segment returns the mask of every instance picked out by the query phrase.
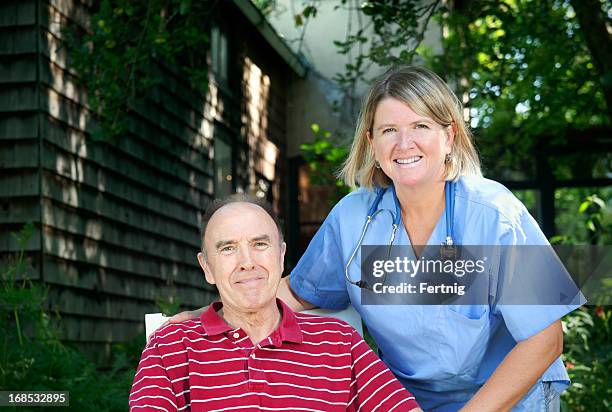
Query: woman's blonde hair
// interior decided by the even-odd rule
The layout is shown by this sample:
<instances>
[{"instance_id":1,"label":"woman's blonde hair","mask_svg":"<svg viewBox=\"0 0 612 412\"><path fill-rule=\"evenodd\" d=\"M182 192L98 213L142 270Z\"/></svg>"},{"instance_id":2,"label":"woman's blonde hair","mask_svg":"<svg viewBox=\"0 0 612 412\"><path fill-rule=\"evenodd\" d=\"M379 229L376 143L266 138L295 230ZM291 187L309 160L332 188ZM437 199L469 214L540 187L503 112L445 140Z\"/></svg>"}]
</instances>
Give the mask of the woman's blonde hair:
<instances>
[{"instance_id":1,"label":"woman's blonde hair","mask_svg":"<svg viewBox=\"0 0 612 412\"><path fill-rule=\"evenodd\" d=\"M418 115L428 117L444 127L454 126L455 135L451 151L450 161L445 163L444 180L454 180L463 175L482 175L479 158L472 141L471 133L463 120L461 103L449 87L438 75L426 68L413 66L401 66L390 69L374 82L363 102L350 152L337 176L353 189L359 186L371 189L375 186L386 187L391 181L380 168L376 168L374 155L366 134L372 131L375 111L379 102L388 97L396 99L406 104Z\"/></svg>"}]
</instances>

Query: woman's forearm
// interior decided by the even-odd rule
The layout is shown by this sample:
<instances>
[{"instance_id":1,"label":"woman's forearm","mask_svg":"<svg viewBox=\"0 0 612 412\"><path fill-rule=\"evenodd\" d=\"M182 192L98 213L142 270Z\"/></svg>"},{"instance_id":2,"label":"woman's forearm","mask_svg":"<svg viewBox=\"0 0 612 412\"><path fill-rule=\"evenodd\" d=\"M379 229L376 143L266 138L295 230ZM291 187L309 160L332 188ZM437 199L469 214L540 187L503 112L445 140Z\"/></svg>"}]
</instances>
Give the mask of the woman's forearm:
<instances>
[{"instance_id":1,"label":"woman's forearm","mask_svg":"<svg viewBox=\"0 0 612 412\"><path fill-rule=\"evenodd\" d=\"M541 332L517 344L510 352L472 399L464 407L461 412L476 411L506 411L511 409L517 402L521 400L528 391L537 381L556 358L563 352L563 336L561 321L556 321Z\"/></svg>"},{"instance_id":2,"label":"woman's forearm","mask_svg":"<svg viewBox=\"0 0 612 412\"><path fill-rule=\"evenodd\" d=\"M277 297L279 298L293 310L297 312L301 311L315 308L316 306L302 299L294 293L290 286L289 275L281 279L277 292Z\"/></svg>"}]
</instances>

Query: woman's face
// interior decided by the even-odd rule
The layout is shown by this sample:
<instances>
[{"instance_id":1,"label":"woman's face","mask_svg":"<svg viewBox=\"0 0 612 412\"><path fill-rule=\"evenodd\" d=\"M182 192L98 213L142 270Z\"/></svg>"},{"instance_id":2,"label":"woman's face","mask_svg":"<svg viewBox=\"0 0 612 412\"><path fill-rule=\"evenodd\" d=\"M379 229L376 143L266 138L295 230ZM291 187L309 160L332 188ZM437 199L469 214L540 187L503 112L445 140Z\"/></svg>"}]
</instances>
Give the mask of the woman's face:
<instances>
[{"instance_id":1,"label":"woman's face","mask_svg":"<svg viewBox=\"0 0 612 412\"><path fill-rule=\"evenodd\" d=\"M407 186L414 188L427 187L431 184L442 179L445 156L450 153L454 136L450 127L444 127L438 124L430 118L418 115L406 104L394 98L385 98L378 105L375 112L372 130L368 135L375 157L384 172L393 182L396 187Z\"/></svg>"}]
</instances>

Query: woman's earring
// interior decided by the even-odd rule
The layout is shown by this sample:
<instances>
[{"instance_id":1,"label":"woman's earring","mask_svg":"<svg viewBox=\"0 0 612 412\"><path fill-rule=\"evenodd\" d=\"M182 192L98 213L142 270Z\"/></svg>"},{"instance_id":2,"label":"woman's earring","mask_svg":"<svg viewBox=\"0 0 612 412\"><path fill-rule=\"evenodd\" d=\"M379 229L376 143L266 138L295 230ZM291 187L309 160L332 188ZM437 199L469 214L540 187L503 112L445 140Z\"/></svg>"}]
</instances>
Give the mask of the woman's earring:
<instances>
[{"instance_id":1,"label":"woman's earring","mask_svg":"<svg viewBox=\"0 0 612 412\"><path fill-rule=\"evenodd\" d=\"M381 168L380 164L376 159L375 161L375 168L379 169Z\"/></svg>"},{"instance_id":2,"label":"woman's earring","mask_svg":"<svg viewBox=\"0 0 612 412\"><path fill-rule=\"evenodd\" d=\"M445 157L445 164L447 164L451 163L452 159L452 157L451 153L447 153Z\"/></svg>"}]
</instances>

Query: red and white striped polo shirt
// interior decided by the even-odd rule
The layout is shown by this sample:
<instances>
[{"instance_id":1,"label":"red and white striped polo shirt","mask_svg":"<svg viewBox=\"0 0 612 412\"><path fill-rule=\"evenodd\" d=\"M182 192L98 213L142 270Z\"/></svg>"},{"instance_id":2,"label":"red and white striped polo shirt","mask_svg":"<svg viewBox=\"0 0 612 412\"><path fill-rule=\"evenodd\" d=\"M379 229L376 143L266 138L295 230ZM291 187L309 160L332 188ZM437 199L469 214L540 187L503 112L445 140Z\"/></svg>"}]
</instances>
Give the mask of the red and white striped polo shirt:
<instances>
[{"instance_id":1,"label":"red and white striped polo shirt","mask_svg":"<svg viewBox=\"0 0 612 412\"><path fill-rule=\"evenodd\" d=\"M344 322L333 318L297 313L278 300L282 315L280 325L271 335L254 346L243 330L230 327L216 312L222 307L222 302L216 302L198 319L165 326L154 334L143 352L130 395L129 403L131 411L292 411L408 411L419 406L412 395L405 389L353 328Z\"/></svg>"}]
</instances>

